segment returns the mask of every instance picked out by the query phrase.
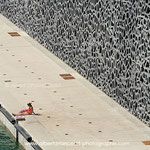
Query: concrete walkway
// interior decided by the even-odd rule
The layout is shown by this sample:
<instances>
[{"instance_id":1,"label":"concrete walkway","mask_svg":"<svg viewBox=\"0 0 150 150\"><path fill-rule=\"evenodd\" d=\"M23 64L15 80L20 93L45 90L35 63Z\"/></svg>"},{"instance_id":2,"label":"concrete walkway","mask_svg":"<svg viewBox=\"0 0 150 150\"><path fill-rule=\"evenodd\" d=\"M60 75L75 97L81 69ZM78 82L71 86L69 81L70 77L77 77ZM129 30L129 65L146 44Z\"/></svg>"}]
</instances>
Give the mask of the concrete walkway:
<instances>
[{"instance_id":1,"label":"concrete walkway","mask_svg":"<svg viewBox=\"0 0 150 150\"><path fill-rule=\"evenodd\" d=\"M133 116L104 93L89 82L43 47L4 17L0 14L0 103L4 105L10 113L16 113L22 109L27 108L26 103L32 102L36 113L41 114L37 115L25 116L26 121L21 123L21 124L32 136L35 141L39 143L44 150L150 150L150 146L142 144L142 141L150 141L150 128ZM72 75L76 79L69 80L65 80L58 74L65 74L67 73ZM22 36L15 37L11 37L7 32L17 32Z\"/></svg>"}]
</instances>

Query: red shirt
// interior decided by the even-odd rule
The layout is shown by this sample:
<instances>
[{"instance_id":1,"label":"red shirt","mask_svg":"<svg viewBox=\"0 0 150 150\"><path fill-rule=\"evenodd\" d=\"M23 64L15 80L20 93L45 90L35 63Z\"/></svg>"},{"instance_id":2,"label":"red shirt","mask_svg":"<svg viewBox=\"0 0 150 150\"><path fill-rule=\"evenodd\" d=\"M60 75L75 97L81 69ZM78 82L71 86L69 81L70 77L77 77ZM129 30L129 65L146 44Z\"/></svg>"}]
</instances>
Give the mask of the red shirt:
<instances>
[{"instance_id":1,"label":"red shirt","mask_svg":"<svg viewBox=\"0 0 150 150\"><path fill-rule=\"evenodd\" d=\"M32 107L29 107L29 109L27 111L28 114L31 114L32 113L31 109L32 111Z\"/></svg>"}]
</instances>

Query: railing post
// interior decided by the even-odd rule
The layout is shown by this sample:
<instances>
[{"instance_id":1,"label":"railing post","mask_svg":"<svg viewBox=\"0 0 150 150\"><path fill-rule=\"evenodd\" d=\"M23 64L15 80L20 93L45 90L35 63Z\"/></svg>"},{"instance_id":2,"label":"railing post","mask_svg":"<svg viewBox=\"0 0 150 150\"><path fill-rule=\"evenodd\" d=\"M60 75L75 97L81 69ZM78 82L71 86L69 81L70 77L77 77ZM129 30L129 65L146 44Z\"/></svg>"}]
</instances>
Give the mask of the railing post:
<instances>
[{"instance_id":1,"label":"railing post","mask_svg":"<svg viewBox=\"0 0 150 150\"><path fill-rule=\"evenodd\" d=\"M16 130L16 143L18 143L19 139L19 133L17 128ZM18 126L19 121L25 121L25 118L19 118L17 120L16 118L16 123Z\"/></svg>"}]
</instances>

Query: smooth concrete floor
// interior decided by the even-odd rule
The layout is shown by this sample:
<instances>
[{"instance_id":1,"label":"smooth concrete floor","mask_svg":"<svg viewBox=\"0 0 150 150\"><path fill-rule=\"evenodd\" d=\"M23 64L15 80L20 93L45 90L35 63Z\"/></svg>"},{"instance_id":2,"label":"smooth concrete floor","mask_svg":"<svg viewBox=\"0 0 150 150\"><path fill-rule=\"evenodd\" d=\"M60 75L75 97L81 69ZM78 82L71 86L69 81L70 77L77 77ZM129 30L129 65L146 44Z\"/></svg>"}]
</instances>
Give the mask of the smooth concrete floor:
<instances>
[{"instance_id":1,"label":"smooth concrete floor","mask_svg":"<svg viewBox=\"0 0 150 150\"><path fill-rule=\"evenodd\" d=\"M132 115L104 93L89 82L59 59L37 42L30 37L24 32L0 14L0 103L11 113L16 113L22 109L27 108L26 104L31 101L34 107L34 112L41 115L35 115L25 116L26 121L20 123L31 135L35 141L39 143L44 150L150 150L150 146L142 144L142 141L150 141L150 128ZM72 80L65 80L58 74L65 74L67 73L76 78ZM22 36L16 37L11 37L7 32L17 32ZM7 80L11 80L11 82L7 82Z\"/></svg>"}]
</instances>

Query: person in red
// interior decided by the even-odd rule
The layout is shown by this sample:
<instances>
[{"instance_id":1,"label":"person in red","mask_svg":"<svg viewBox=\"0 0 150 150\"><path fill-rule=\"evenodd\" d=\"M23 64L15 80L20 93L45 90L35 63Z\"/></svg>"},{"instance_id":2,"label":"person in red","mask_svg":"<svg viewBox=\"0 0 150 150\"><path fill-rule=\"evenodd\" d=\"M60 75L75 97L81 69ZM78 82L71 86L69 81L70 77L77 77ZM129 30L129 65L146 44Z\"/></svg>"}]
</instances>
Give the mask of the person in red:
<instances>
[{"instance_id":1,"label":"person in red","mask_svg":"<svg viewBox=\"0 0 150 150\"><path fill-rule=\"evenodd\" d=\"M18 113L19 114L14 114L12 113L13 116L17 116L26 115L32 115L30 114L34 113L32 104L30 103L27 104L29 108L27 110L23 110Z\"/></svg>"}]
</instances>

